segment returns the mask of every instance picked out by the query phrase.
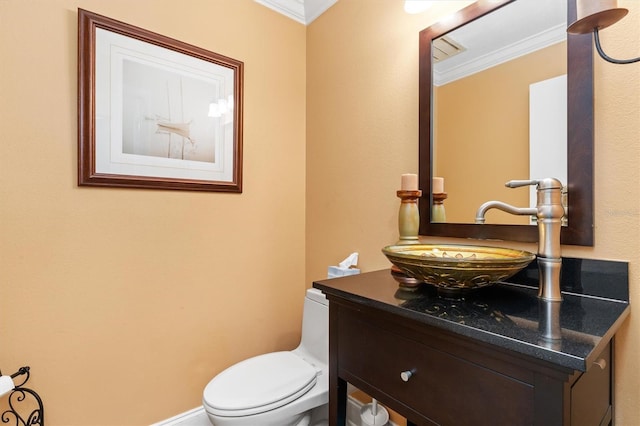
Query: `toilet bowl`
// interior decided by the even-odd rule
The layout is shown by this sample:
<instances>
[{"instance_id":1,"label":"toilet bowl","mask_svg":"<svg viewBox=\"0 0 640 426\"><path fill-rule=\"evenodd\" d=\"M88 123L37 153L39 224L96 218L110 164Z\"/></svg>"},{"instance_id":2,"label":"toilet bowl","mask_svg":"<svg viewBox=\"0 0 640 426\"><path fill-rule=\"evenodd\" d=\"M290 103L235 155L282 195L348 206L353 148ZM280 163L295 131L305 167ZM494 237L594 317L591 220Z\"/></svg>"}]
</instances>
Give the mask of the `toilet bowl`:
<instances>
[{"instance_id":1,"label":"toilet bowl","mask_svg":"<svg viewBox=\"0 0 640 426\"><path fill-rule=\"evenodd\" d=\"M203 406L213 426L313 426L312 422L318 424L327 418L322 415L327 412L328 394L328 301L318 289L307 289L304 305L301 342L297 348L292 351L275 352L261 355L242 361L221 372L208 383L203 394Z\"/></svg>"}]
</instances>

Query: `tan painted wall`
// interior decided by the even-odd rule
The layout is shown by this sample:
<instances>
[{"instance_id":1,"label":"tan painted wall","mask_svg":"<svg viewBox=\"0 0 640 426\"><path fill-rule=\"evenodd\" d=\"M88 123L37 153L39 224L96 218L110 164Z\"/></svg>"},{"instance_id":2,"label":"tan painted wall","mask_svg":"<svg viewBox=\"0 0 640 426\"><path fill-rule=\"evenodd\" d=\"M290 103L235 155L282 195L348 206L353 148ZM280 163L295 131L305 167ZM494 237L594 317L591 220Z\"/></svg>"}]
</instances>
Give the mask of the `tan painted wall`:
<instances>
[{"instance_id":1,"label":"tan painted wall","mask_svg":"<svg viewBox=\"0 0 640 426\"><path fill-rule=\"evenodd\" d=\"M445 202L447 222L456 223L474 223L476 208L486 201L496 199L516 206L529 206L529 191L505 188L503 184L512 179L529 179L529 86L534 83L566 74L566 43L562 42L515 59L437 88L435 108L438 112L434 132L436 142L434 168L434 175L444 177L448 197ZM529 217L511 215L495 209L486 214L487 223L529 224Z\"/></svg>"},{"instance_id":2,"label":"tan painted wall","mask_svg":"<svg viewBox=\"0 0 640 426\"><path fill-rule=\"evenodd\" d=\"M397 214L400 200L396 197L402 173L417 173L418 107L418 32L468 2L439 2L425 15L408 15L403 11L402 2L393 0L340 0L308 27L307 38L307 281L326 277L326 266L336 263L353 251L360 252L360 266L365 270L375 270L388 265L380 250L383 246L397 241Z\"/></svg>"},{"instance_id":3,"label":"tan painted wall","mask_svg":"<svg viewBox=\"0 0 640 426\"><path fill-rule=\"evenodd\" d=\"M379 248L396 241L398 200L395 195L402 173L417 172L418 164L418 32L444 16L458 6L448 2L438 2L428 13L412 16L404 13L400 1L339 0L329 11L310 26L307 33L307 251L307 281L325 277L326 265L335 263L354 249L360 252L360 267L365 272L389 267ZM592 248L563 246L565 256L624 260L630 262L630 288L632 305L640 299L640 65L611 65L596 57L595 84L595 126L596 130L595 167L595 231L596 245ZM640 418L640 357L640 318L633 307L631 317L622 327L616 342L616 420L618 425L635 426ZM619 0L618 5L630 9L630 14L615 26L602 31L602 42L612 55L622 57L640 56L640 9L637 0ZM506 242L486 243L537 250L535 245Z\"/></svg>"},{"instance_id":4,"label":"tan painted wall","mask_svg":"<svg viewBox=\"0 0 640 426\"><path fill-rule=\"evenodd\" d=\"M249 356L269 351L292 349L298 342L305 283L305 183L305 27L250 0L0 0L0 357L0 367L5 375L24 365L31 365L32 377L29 384L44 397L47 425L144 425L170 417L200 405L204 385L221 369ZM76 187L76 46L77 6L244 61L245 67L244 153L244 194L231 194Z\"/></svg>"}]
</instances>

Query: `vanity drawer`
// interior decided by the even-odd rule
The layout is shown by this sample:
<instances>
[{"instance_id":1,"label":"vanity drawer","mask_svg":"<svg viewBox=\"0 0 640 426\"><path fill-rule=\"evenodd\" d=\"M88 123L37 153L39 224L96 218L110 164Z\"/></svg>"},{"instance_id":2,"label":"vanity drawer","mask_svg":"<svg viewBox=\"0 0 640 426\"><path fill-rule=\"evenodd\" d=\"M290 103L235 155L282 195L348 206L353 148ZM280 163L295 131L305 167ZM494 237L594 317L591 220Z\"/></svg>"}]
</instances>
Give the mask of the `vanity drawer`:
<instances>
[{"instance_id":1,"label":"vanity drawer","mask_svg":"<svg viewBox=\"0 0 640 426\"><path fill-rule=\"evenodd\" d=\"M419 342L371 323L352 311L340 311L338 347L341 375L354 378L389 396L393 400L385 402L393 408L394 403L422 414L424 423L433 422L444 426L483 425L520 425L533 424L534 391L533 386L467 360L430 347L427 342ZM420 419L411 419L414 423Z\"/></svg>"}]
</instances>

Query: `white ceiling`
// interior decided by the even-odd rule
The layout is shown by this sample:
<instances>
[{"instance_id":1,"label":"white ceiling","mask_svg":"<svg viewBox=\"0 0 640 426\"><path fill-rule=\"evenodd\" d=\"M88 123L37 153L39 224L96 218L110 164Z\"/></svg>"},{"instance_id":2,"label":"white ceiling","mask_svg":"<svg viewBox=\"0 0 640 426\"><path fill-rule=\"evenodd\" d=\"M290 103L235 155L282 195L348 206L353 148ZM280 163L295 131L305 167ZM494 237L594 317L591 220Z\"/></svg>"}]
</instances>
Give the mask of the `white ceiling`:
<instances>
[{"instance_id":1,"label":"white ceiling","mask_svg":"<svg viewBox=\"0 0 640 426\"><path fill-rule=\"evenodd\" d=\"M305 25L309 24L334 4L338 1L336 0L255 0L256 2L265 6L290 18Z\"/></svg>"}]
</instances>

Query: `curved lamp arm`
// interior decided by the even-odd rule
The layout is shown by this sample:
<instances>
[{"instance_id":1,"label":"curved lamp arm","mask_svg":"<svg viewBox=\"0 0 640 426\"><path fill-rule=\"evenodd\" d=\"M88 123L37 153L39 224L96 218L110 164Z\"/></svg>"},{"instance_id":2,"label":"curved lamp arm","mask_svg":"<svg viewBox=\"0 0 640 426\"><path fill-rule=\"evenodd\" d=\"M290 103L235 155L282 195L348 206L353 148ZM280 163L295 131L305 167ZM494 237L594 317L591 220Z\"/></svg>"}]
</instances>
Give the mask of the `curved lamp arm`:
<instances>
[{"instance_id":1,"label":"curved lamp arm","mask_svg":"<svg viewBox=\"0 0 640 426\"><path fill-rule=\"evenodd\" d=\"M640 57L630 59L626 59L622 60L612 58L605 54L602 49L600 41L598 28L594 28L594 33L595 45L598 52L603 59L611 63L618 64L628 64L638 62L640 61Z\"/></svg>"},{"instance_id":2,"label":"curved lamp arm","mask_svg":"<svg viewBox=\"0 0 640 426\"><path fill-rule=\"evenodd\" d=\"M615 59L605 54L600 43L599 30L606 28L616 23L628 14L628 9L617 7L617 0L576 0L577 20L567 27L567 32L573 34L588 34L593 32L595 41L596 50L603 59L611 63L618 64L628 64L640 61L640 57L631 59Z\"/></svg>"}]
</instances>

